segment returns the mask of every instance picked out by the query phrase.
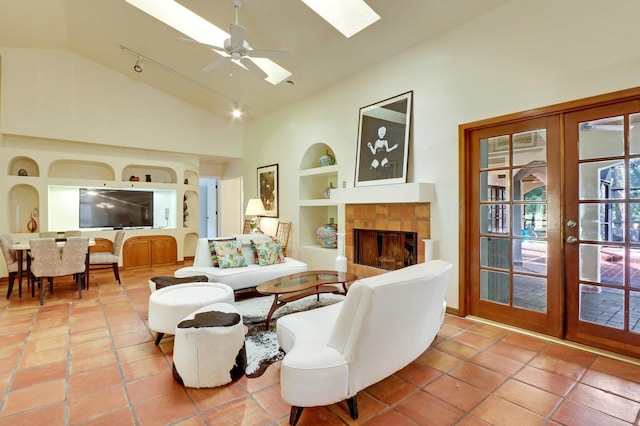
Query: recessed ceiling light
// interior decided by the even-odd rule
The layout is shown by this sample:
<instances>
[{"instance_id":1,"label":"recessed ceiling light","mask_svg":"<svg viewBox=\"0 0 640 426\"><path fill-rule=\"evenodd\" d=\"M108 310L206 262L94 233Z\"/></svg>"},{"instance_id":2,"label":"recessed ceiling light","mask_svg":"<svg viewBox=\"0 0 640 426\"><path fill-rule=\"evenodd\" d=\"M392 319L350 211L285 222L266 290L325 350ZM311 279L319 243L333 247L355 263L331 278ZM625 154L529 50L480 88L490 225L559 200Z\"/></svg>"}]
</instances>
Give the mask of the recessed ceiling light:
<instances>
[{"instance_id":1,"label":"recessed ceiling light","mask_svg":"<svg viewBox=\"0 0 640 426\"><path fill-rule=\"evenodd\" d=\"M380 19L380 16L362 0L303 0L301 1L313 10L335 28L348 38L362 30Z\"/></svg>"}]
</instances>

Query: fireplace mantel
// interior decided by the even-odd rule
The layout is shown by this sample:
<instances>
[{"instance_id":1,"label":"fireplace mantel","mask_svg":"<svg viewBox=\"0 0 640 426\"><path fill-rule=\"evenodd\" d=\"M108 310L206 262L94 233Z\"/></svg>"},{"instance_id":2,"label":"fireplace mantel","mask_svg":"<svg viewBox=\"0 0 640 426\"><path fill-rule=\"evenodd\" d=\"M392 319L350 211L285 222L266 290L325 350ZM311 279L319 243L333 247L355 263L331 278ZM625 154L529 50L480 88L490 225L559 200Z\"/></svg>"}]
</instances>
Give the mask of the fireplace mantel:
<instances>
[{"instance_id":1,"label":"fireplace mantel","mask_svg":"<svg viewBox=\"0 0 640 426\"><path fill-rule=\"evenodd\" d=\"M361 204L384 203L430 203L434 201L435 197L435 188L433 183L418 182L416 183L393 184L387 185L377 185L331 190L330 198L332 202L339 204Z\"/></svg>"}]
</instances>

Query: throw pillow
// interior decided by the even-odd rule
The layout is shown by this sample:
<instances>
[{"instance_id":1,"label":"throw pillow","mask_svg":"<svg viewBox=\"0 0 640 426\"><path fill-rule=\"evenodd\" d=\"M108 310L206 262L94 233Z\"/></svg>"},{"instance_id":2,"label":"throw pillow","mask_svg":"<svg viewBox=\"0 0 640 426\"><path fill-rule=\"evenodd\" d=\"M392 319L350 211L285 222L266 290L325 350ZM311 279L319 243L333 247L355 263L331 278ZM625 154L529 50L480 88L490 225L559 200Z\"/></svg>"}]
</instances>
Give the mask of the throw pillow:
<instances>
[{"instance_id":1,"label":"throw pillow","mask_svg":"<svg viewBox=\"0 0 640 426\"><path fill-rule=\"evenodd\" d=\"M215 250L215 242L226 241L234 241L236 237L222 237L218 238L208 239L212 263L214 267L219 267L219 264L216 251Z\"/></svg>"},{"instance_id":2,"label":"throw pillow","mask_svg":"<svg viewBox=\"0 0 640 426\"><path fill-rule=\"evenodd\" d=\"M235 241L214 241L214 247L220 268L225 268L244 267L248 266L242 252L242 246L241 242L233 240Z\"/></svg>"},{"instance_id":3,"label":"throw pillow","mask_svg":"<svg viewBox=\"0 0 640 426\"><path fill-rule=\"evenodd\" d=\"M273 264L285 262L285 258L282 252L281 246L279 242L272 239L265 240L251 241L252 248L256 254L258 263L261 266L271 265Z\"/></svg>"}]
</instances>

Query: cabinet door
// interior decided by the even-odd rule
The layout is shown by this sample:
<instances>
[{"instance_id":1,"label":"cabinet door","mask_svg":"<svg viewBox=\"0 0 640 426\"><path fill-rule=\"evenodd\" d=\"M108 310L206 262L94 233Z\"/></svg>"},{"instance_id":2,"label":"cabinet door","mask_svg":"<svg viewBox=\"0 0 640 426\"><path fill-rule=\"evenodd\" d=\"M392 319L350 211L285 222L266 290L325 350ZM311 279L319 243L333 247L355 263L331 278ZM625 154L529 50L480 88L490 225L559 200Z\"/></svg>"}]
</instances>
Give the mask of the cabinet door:
<instances>
[{"instance_id":1,"label":"cabinet door","mask_svg":"<svg viewBox=\"0 0 640 426\"><path fill-rule=\"evenodd\" d=\"M177 252L176 242L174 238L170 236L156 236L151 238L151 264L155 266L158 265L171 265L176 264Z\"/></svg>"},{"instance_id":2,"label":"cabinet door","mask_svg":"<svg viewBox=\"0 0 640 426\"><path fill-rule=\"evenodd\" d=\"M124 242L123 249L123 267L125 268L151 266L151 240L145 238L133 237Z\"/></svg>"}]
</instances>

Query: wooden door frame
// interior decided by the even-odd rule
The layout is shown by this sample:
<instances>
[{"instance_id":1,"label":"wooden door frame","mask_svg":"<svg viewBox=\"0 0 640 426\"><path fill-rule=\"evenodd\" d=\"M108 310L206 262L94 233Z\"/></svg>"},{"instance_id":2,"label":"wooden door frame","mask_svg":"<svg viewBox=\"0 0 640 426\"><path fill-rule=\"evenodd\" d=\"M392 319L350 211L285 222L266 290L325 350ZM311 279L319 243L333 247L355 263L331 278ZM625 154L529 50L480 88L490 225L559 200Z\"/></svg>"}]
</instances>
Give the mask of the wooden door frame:
<instances>
[{"instance_id":1,"label":"wooden door frame","mask_svg":"<svg viewBox=\"0 0 640 426\"><path fill-rule=\"evenodd\" d=\"M469 200L471 187L469 182L471 178L469 173L471 169L470 158L467 148L471 141L470 136L472 132L479 129L518 122L553 115L562 115L566 113L597 106L602 106L640 97L640 87L638 87L614 92L542 107L459 125L459 238L459 269L458 273L459 291L459 305L457 313L460 317L468 314L470 271L465 267L475 245L470 244L469 230L467 226ZM564 138L564 131L560 128L560 137ZM565 146L563 138L560 145ZM561 205L564 211L564 201ZM561 220L564 224L564 216Z\"/></svg>"}]
</instances>

